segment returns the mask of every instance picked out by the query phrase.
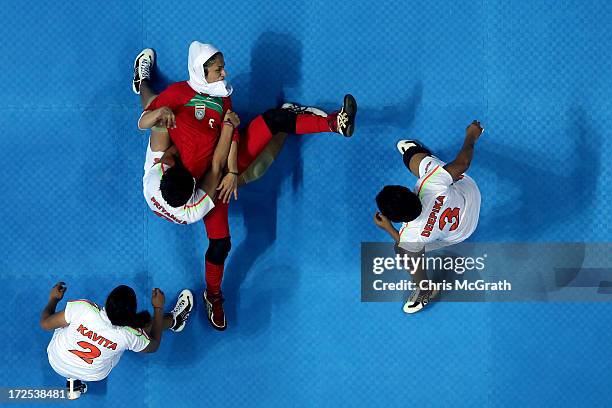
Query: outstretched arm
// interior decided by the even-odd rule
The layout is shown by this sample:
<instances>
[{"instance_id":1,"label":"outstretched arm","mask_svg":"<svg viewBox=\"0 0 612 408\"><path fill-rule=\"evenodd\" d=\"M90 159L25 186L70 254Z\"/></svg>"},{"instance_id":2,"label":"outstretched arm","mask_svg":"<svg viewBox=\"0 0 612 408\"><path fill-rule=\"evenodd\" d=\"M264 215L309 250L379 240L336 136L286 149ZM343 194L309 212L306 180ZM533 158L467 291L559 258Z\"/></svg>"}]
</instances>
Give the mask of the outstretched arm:
<instances>
[{"instance_id":1,"label":"outstretched arm","mask_svg":"<svg viewBox=\"0 0 612 408\"><path fill-rule=\"evenodd\" d=\"M57 305L63 297L66 290L65 282L58 282L52 289L49 297L49 301L41 313L40 326L45 330L51 330L67 326L69 324L65 321L64 312L65 311L55 312Z\"/></svg>"},{"instance_id":2,"label":"outstretched arm","mask_svg":"<svg viewBox=\"0 0 612 408\"><path fill-rule=\"evenodd\" d=\"M163 310L165 302L165 294L158 288L154 288L152 291L152 297L151 302L154 309L154 313L150 333L150 341L146 348L140 351L144 353L154 353L159 348L161 341L163 328L164 318Z\"/></svg>"},{"instance_id":3,"label":"outstretched arm","mask_svg":"<svg viewBox=\"0 0 612 408\"><path fill-rule=\"evenodd\" d=\"M445 165L444 168L452 177L454 182L461 178L462 174L466 172L470 165L473 157L474 145L484 130L478 121L474 120L466 129L466 136L462 147L455 160Z\"/></svg>"}]
</instances>

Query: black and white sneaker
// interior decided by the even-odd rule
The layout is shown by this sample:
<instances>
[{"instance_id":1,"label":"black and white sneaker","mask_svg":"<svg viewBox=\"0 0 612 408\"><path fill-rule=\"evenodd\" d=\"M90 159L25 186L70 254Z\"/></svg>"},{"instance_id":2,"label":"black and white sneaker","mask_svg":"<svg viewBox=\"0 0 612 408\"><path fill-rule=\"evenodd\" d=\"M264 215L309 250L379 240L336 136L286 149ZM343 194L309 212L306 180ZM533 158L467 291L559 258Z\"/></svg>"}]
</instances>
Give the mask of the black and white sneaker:
<instances>
[{"instance_id":1,"label":"black and white sneaker","mask_svg":"<svg viewBox=\"0 0 612 408\"><path fill-rule=\"evenodd\" d=\"M140 94L140 85L143 80L150 80L151 70L154 64L155 60L154 49L146 48L137 56L134 62L134 69L133 82L132 84L134 93Z\"/></svg>"},{"instance_id":2,"label":"black and white sneaker","mask_svg":"<svg viewBox=\"0 0 612 408\"><path fill-rule=\"evenodd\" d=\"M345 95L342 108L338 111L333 113L328 116L328 121L331 131L339 133L346 137L350 137L353 135L355 124L355 119L357 111L357 104L355 99L351 94Z\"/></svg>"},{"instance_id":3,"label":"black and white sneaker","mask_svg":"<svg viewBox=\"0 0 612 408\"><path fill-rule=\"evenodd\" d=\"M80 398L80 396L87 392L87 384L80 380L71 378L67 378L66 386L67 390L67 398L70 400L74 400Z\"/></svg>"},{"instance_id":4,"label":"black and white sneaker","mask_svg":"<svg viewBox=\"0 0 612 408\"><path fill-rule=\"evenodd\" d=\"M323 117L327 117L329 115L321 109L314 107L304 106L294 103L284 103L281 107L281 109L289 110L296 114L311 114Z\"/></svg>"},{"instance_id":5,"label":"black and white sneaker","mask_svg":"<svg viewBox=\"0 0 612 408\"><path fill-rule=\"evenodd\" d=\"M193 295L191 291L185 288L179 295L176 306L172 311L171 314L174 320L174 325L169 329L175 332L179 332L183 330L186 325L186 322L194 306L194 300Z\"/></svg>"},{"instance_id":6,"label":"black and white sneaker","mask_svg":"<svg viewBox=\"0 0 612 408\"><path fill-rule=\"evenodd\" d=\"M438 295L439 291L437 290L424 290L417 288L411 294L407 301L403 307L403 311L408 314L412 314L421 311L432 300Z\"/></svg>"},{"instance_id":7,"label":"black and white sneaker","mask_svg":"<svg viewBox=\"0 0 612 408\"><path fill-rule=\"evenodd\" d=\"M396 145L397 148L401 155L403 156L405 152L414 147L421 147L423 146L416 141L414 140L399 140Z\"/></svg>"}]
</instances>

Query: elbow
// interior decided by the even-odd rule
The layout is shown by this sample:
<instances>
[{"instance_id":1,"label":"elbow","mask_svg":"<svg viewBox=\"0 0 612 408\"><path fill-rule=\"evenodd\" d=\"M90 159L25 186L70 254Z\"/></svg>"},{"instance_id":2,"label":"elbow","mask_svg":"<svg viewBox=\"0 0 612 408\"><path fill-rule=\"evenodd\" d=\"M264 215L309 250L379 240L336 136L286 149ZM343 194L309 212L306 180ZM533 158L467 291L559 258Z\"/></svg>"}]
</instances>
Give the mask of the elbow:
<instances>
[{"instance_id":1,"label":"elbow","mask_svg":"<svg viewBox=\"0 0 612 408\"><path fill-rule=\"evenodd\" d=\"M469 169L471 162L470 160L461 160L457 162L457 164L461 171L461 173L463 173Z\"/></svg>"},{"instance_id":2,"label":"elbow","mask_svg":"<svg viewBox=\"0 0 612 408\"><path fill-rule=\"evenodd\" d=\"M159 341L152 339L151 340L149 345L146 349L146 352L149 353L154 353L157 351L158 351L160 345L160 341Z\"/></svg>"},{"instance_id":3,"label":"elbow","mask_svg":"<svg viewBox=\"0 0 612 408\"><path fill-rule=\"evenodd\" d=\"M147 123L142 123L146 121L139 120L137 125L139 130L146 130L151 128L153 126L147 126Z\"/></svg>"},{"instance_id":4,"label":"elbow","mask_svg":"<svg viewBox=\"0 0 612 408\"><path fill-rule=\"evenodd\" d=\"M50 328L46 320L44 318L40 320L39 324L42 329L46 331L50 330Z\"/></svg>"}]
</instances>

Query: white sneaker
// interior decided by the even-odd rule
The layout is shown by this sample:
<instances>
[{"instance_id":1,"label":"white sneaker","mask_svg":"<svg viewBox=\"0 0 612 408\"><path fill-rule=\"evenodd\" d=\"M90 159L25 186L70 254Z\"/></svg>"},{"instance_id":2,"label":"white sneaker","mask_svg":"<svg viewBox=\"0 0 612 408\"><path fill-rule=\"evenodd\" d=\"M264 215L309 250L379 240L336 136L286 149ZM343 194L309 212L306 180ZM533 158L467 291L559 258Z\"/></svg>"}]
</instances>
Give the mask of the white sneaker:
<instances>
[{"instance_id":1,"label":"white sneaker","mask_svg":"<svg viewBox=\"0 0 612 408\"><path fill-rule=\"evenodd\" d=\"M417 142L413 140L401 140L397 142L396 146L400 154L402 155L408 150L413 147L416 147L421 145Z\"/></svg>"},{"instance_id":2,"label":"white sneaker","mask_svg":"<svg viewBox=\"0 0 612 408\"><path fill-rule=\"evenodd\" d=\"M180 293L175 307L172 311L171 314L174 320L174 325L169 329L175 332L179 332L183 330L186 325L186 322L194 306L193 295L191 291L186 289Z\"/></svg>"},{"instance_id":3,"label":"white sneaker","mask_svg":"<svg viewBox=\"0 0 612 408\"><path fill-rule=\"evenodd\" d=\"M80 396L86 393L88 388L86 383L85 383L80 380L71 378L67 378L66 386L67 388L67 398L70 400L74 400L80 398Z\"/></svg>"},{"instance_id":4,"label":"white sneaker","mask_svg":"<svg viewBox=\"0 0 612 408\"><path fill-rule=\"evenodd\" d=\"M302 106L298 104L294 103L284 103L281 107L281 109L289 110L296 114L307 113L312 114L323 117L327 117L329 115L322 110L315 107Z\"/></svg>"},{"instance_id":5,"label":"white sneaker","mask_svg":"<svg viewBox=\"0 0 612 408\"><path fill-rule=\"evenodd\" d=\"M134 93L140 94L140 85L142 80L150 80L150 72L154 64L155 60L154 49L147 48L142 50L140 54L136 58L134 62L134 69L133 82L132 84Z\"/></svg>"},{"instance_id":6,"label":"white sneaker","mask_svg":"<svg viewBox=\"0 0 612 408\"><path fill-rule=\"evenodd\" d=\"M411 294L407 301L403 307L403 311L408 314L412 314L421 311L432 300L438 295L439 291L437 290L422 290L417 287Z\"/></svg>"}]
</instances>

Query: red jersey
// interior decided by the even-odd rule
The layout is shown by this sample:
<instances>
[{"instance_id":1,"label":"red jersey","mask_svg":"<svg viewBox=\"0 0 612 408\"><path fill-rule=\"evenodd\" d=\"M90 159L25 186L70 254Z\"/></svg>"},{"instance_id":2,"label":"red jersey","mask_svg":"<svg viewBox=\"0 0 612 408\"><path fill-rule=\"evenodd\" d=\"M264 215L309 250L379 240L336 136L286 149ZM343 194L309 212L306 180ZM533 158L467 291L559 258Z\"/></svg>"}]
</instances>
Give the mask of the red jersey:
<instances>
[{"instance_id":1,"label":"red jersey","mask_svg":"<svg viewBox=\"0 0 612 408\"><path fill-rule=\"evenodd\" d=\"M198 93L191 88L186 81L173 84L157 96L147 108L148 111L157 109L164 106L168 107L174 112L176 119L176 128L168 130L173 143L177 146L182 162L194 178L199 179L204 174L211 164L214 151L218 141L223 123L223 118L227 109L232 109L231 97L214 97ZM238 136L238 131L234 130L234 141Z\"/></svg>"}]
</instances>

